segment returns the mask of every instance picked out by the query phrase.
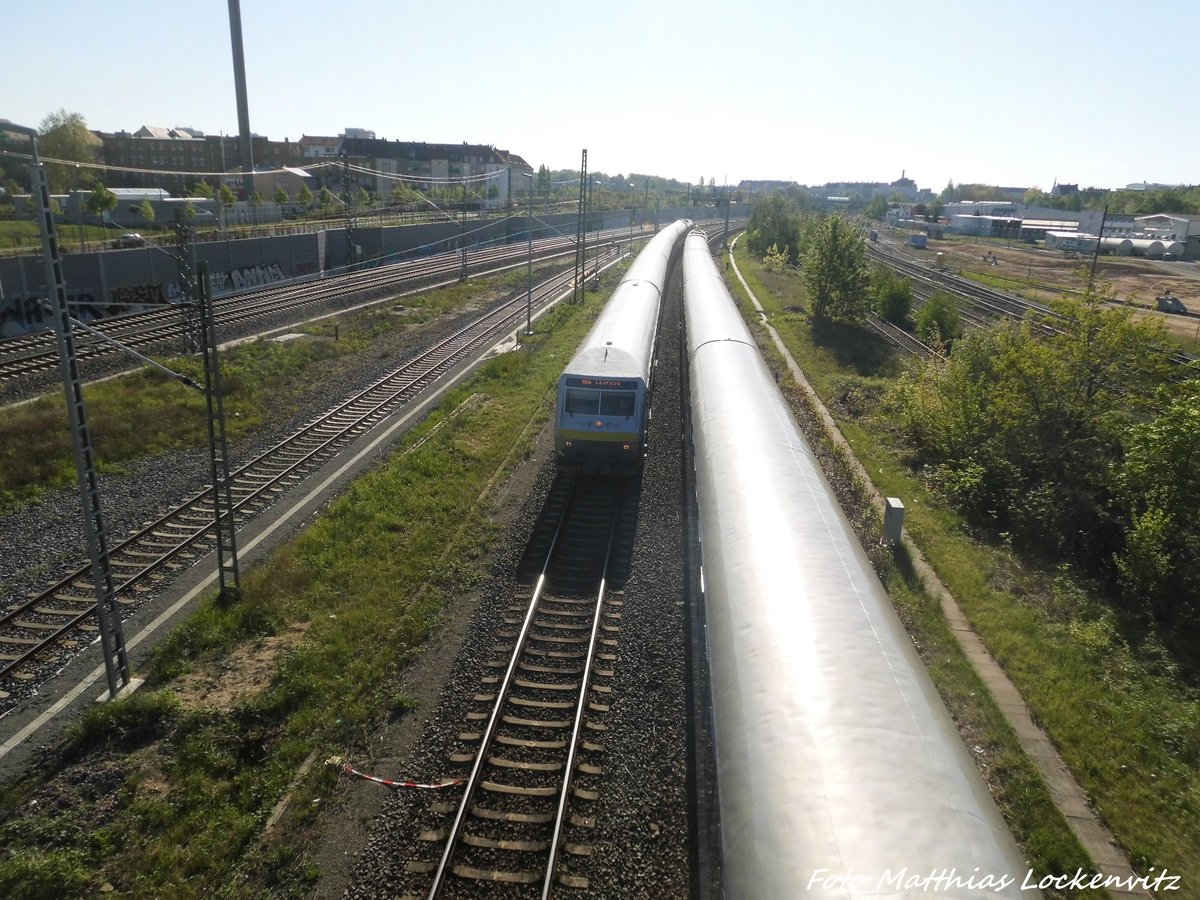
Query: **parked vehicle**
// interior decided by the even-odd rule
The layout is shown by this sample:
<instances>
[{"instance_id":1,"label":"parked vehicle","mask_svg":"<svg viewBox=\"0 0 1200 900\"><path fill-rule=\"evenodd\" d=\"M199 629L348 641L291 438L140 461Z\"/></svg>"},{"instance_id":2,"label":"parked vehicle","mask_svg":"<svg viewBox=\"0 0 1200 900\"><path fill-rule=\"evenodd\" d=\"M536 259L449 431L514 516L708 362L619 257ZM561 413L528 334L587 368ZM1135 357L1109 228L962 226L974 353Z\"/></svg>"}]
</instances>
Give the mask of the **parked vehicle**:
<instances>
[{"instance_id":1,"label":"parked vehicle","mask_svg":"<svg viewBox=\"0 0 1200 900\"><path fill-rule=\"evenodd\" d=\"M145 240L139 233L124 233L111 243L114 249L122 249L140 247L147 245Z\"/></svg>"},{"instance_id":2,"label":"parked vehicle","mask_svg":"<svg viewBox=\"0 0 1200 900\"><path fill-rule=\"evenodd\" d=\"M1159 311L1170 313L1184 313L1188 312L1187 307L1176 297L1167 292L1166 294L1156 297L1157 307Z\"/></svg>"}]
</instances>

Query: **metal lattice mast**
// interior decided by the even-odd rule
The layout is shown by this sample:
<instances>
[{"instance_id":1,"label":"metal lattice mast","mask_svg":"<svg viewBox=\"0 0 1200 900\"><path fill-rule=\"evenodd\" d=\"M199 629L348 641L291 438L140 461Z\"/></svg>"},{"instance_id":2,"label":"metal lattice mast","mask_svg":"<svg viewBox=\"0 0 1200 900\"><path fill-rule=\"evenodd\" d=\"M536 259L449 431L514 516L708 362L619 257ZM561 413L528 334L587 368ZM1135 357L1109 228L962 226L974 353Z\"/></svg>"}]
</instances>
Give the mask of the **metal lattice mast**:
<instances>
[{"instance_id":1,"label":"metal lattice mast","mask_svg":"<svg viewBox=\"0 0 1200 900\"><path fill-rule=\"evenodd\" d=\"M195 283L193 227L183 221L182 213L176 209L174 226L176 234L176 256L179 272L179 283L183 299L179 306L184 327L185 353L196 353L201 349L202 338L195 291Z\"/></svg>"},{"instance_id":2,"label":"metal lattice mast","mask_svg":"<svg viewBox=\"0 0 1200 900\"><path fill-rule=\"evenodd\" d=\"M117 605L101 507L94 451L86 413L60 252L50 206L50 195L45 172L38 158L35 132L28 130L33 144L32 171L40 221L40 228L57 345L71 430L73 448L84 517L85 533L91 563L99 631L110 698L115 698L119 692L130 684L130 673L122 624Z\"/></svg>"},{"instance_id":3,"label":"metal lattice mast","mask_svg":"<svg viewBox=\"0 0 1200 900\"><path fill-rule=\"evenodd\" d=\"M578 219L576 249L575 280L577 299L573 293L574 302L583 302L584 294L582 287L582 278L585 262L584 250L585 246L584 221L586 198L587 170L587 151L585 147L582 153L578 208Z\"/></svg>"},{"instance_id":4,"label":"metal lattice mast","mask_svg":"<svg viewBox=\"0 0 1200 900\"><path fill-rule=\"evenodd\" d=\"M236 524L233 507L222 387L218 356L216 331L208 279L208 263L202 262L197 265L197 298L203 330L203 348L210 457L218 574L220 587L218 598L224 605L240 600L240 580L236 539Z\"/></svg>"},{"instance_id":5,"label":"metal lattice mast","mask_svg":"<svg viewBox=\"0 0 1200 900\"><path fill-rule=\"evenodd\" d=\"M357 251L353 205L355 200L352 181L349 168L348 156L344 150L341 154L342 170L342 187L345 204L346 263L347 271L350 271L357 260Z\"/></svg>"},{"instance_id":6,"label":"metal lattice mast","mask_svg":"<svg viewBox=\"0 0 1200 900\"><path fill-rule=\"evenodd\" d=\"M467 243L466 213L467 207L467 190L465 174L465 169L466 163L464 158L463 166L464 172L464 176L462 180L462 199L461 222L462 236L461 240L460 255L461 260L460 281L465 281L467 278L467 253L466 249Z\"/></svg>"}]
</instances>

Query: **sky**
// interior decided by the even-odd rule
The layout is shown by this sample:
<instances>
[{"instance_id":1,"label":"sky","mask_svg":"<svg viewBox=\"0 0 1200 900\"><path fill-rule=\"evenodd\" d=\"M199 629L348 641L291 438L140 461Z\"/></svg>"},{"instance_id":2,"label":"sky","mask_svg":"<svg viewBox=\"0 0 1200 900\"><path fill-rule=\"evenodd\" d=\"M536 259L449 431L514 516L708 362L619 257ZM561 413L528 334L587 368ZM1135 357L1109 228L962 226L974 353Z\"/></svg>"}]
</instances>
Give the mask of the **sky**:
<instances>
[{"instance_id":1,"label":"sky","mask_svg":"<svg viewBox=\"0 0 1200 900\"><path fill-rule=\"evenodd\" d=\"M892 181L904 174L938 192L949 182L1049 188L1055 181L1110 188L1137 182L1200 184L1200 109L1194 87L1200 52L1200 2L952 0L735 0L608 0L600 5L541 0L510 3L349 0L321 4L291 0L241 0L251 130L275 140L364 128L385 139L489 144L521 155L530 165L577 169L583 147L592 172L653 174L686 182L781 178L811 185L834 181ZM211 134L238 130L227 0L39 0L0 0L5 39L0 69L0 117L34 127L59 107L82 114L92 129L134 131L143 125L191 126Z\"/></svg>"}]
</instances>

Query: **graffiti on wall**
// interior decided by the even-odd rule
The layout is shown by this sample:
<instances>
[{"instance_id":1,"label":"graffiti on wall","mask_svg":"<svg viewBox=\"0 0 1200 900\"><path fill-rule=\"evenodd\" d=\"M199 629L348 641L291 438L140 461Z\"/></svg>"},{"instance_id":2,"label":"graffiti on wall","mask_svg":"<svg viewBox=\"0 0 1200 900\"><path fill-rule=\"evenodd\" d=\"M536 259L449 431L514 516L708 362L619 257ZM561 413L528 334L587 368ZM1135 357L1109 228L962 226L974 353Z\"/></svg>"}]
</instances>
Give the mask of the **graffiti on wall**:
<instances>
[{"instance_id":1,"label":"graffiti on wall","mask_svg":"<svg viewBox=\"0 0 1200 900\"><path fill-rule=\"evenodd\" d=\"M224 271L210 271L209 276L210 291L214 294L230 292L284 281L287 277L279 263L274 262L266 265L256 265Z\"/></svg>"},{"instance_id":2,"label":"graffiti on wall","mask_svg":"<svg viewBox=\"0 0 1200 900\"><path fill-rule=\"evenodd\" d=\"M150 306L171 302L178 302L183 298L177 284L161 282L117 288L108 291L103 301L98 298L98 291L93 288L69 289L67 295L71 315L84 323L120 314L141 311ZM52 316L45 308L43 294L27 294L6 298L0 308L0 336L6 338L52 328Z\"/></svg>"}]
</instances>

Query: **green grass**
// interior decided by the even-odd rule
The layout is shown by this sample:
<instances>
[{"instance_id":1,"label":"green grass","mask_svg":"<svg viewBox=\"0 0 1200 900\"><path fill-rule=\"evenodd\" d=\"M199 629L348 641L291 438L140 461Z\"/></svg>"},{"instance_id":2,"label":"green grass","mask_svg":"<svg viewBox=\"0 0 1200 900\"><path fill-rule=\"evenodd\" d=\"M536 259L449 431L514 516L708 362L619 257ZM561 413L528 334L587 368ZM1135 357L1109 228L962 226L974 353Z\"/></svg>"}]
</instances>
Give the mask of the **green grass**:
<instances>
[{"instance_id":1,"label":"green grass","mask_svg":"<svg viewBox=\"0 0 1200 900\"><path fill-rule=\"evenodd\" d=\"M427 322L436 317L479 302L495 290L494 282L471 281L403 299L408 314L401 318L392 314L392 306L380 306L354 315L325 320L295 329L317 339L285 342L258 341L223 351L221 359L228 436L235 443L268 420L285 418L299 409L312 383L353 365L356 355L370 350L380 333ZM119 473L137 459L207 444L205 403L201 392L148 367L122 377L84 386L84 393L98 465L102 472ZM56 392L9 410L0 421L0 516L32 501L49 491L73 484L76 479L62 397ZM163 358L162 363L202 383L202 367L196 357Z\"/></svg>"},{"instance_id":2,"label":"green grass","mask_svg":"<svg viewBox=\"0 0 1200 900\"><path fill-rule=\"evenodd\" d=\"M1154 639L1138 643L1125 636L1097 588L1063 570L1046 571L1013 555L1007 547L988 544L970 536L957 516L941 507L903 462L882 408L887 369L871 370L873 355L854 345L870 339L849 329L813 334L802 316L781 315L772 320L883 495L902 497L906 507L906 526L991 651L1002 665L1140 871L1164 866L1193 886L1200 881L1200 696L1179 677L1175 663ZM939 611L893 575L890 585L896 603L926 655L938 686L954 717L988 733L988 740L1012 768L1020 755L1010 734L992 722L992 711L964 707L964 697L981 694L956 645L949 641ZM1052 872L1073 842L1047 810L1045 790L1024 777L1018 788L1003 785L999 803L1036 869ZM753 271L758 264L739 253L739 267Z\"/></svg>"},{"instance_id":3,"label":"green grass","mask_svg":"<svg viewBox=\"0 0 1200 900\"><path fill-rule=\"evenodd\" d=\"M9 853L0 862L0 886L21 886L15 897L92 895L104 882L141 897L306 897L318 875L304 853L320 800L332 791L337 774L317 765L301 780L278 833L264 840L263 824L304 760L315 750L321 759L360 745L388 719L410 714L414 703L398 689L400 674L416 659L447 598L473 590L488 574L498 534L487 518L492 488L531 451L535 430L550 417L556 379L603 301L604 294L589 294L586 307L562 306L542 319L524 350L492 360L405 439L404 447L358 482L268 564L243 574L243 602L227 610L210 602L157 648L142 693L89 713L62 752L67 764L90 770L114 767L113 799L104 815L74 800L35 813L28 803L47 782L49 766L0 797L0 808L10 811L0 833ZM298 624L305 628L303 639L282 654L269 687L226 711L204 706L186 708L174 698L176 678L204 664L220 665L238 646L251 646ZM146 791L146 753L164 773L165 789Z\"/></svg>"}]
</instances>

